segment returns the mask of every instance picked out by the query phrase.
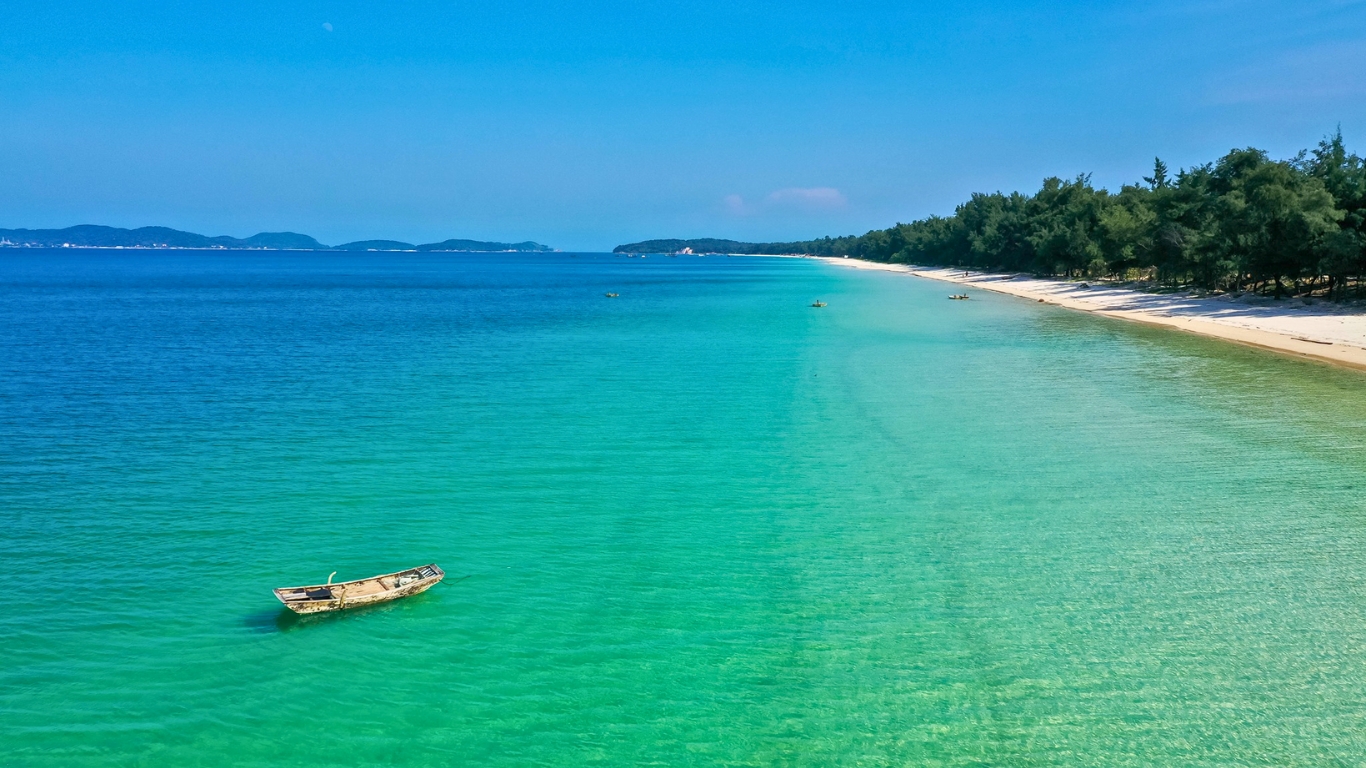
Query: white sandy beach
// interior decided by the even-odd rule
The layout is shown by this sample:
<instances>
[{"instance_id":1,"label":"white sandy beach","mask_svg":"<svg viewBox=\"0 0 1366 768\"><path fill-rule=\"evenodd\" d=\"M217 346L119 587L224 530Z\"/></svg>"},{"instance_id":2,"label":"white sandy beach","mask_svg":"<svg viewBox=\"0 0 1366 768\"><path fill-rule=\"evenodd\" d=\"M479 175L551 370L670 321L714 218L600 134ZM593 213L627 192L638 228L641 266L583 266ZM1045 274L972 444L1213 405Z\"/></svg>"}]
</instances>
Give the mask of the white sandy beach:
<instances>
[{"instance_id":1,"label":"white sandy beach","mask_svg":"<svg viewBox=\"0 0 1366 768\"><path fill-rule=\"evenodd\" d=\"M1010 295L1117 318L1157 325L1366 370L1366 316L1361 310L1323 302L1307 304L1299 300L1254 299L1249 302L1226 297L1196 297L1185 294L1154 294L1101 284L1083 288L1083 283L1011 275L878 263L849 258L823 258L827 262L848 267L902 273Z\"/></svg>"}]
</instances>

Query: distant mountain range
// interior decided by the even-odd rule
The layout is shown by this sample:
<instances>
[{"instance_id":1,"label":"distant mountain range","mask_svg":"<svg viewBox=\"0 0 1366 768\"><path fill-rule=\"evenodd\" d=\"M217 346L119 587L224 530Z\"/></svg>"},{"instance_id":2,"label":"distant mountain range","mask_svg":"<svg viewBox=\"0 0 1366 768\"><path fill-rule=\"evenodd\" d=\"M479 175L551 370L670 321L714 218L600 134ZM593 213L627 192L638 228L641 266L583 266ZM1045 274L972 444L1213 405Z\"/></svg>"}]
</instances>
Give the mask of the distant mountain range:
<instances>
[{"instance_id":1,"label":"distant mountain range","mask_svg":"<svg viewBox=\"0 0 1366 768\"><path fill-rule=\"evenodd\" d=\"M536 242L506 243L456 239L417 245L393 240L371 240L328 246L309 236L291 232L261 233L242 239L225 236L208 236L162 227L146 227L131 229L94 225L80 225L61 229L0 229L0 246L43 247L166 248L379 251L470 252L546 252L554 249Z\"/></svg>"}]
</instances>

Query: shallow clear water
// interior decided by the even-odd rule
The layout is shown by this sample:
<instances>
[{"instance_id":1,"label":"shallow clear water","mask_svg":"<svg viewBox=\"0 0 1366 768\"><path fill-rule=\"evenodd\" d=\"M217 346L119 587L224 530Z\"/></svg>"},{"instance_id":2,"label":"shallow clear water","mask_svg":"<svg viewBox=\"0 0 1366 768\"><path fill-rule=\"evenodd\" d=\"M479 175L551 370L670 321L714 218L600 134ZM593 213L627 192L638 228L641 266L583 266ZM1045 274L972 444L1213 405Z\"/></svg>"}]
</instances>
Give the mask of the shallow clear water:
<instances>
[{"instance_id":1,"label":"shallow clear water","mask_svg":"<svg viewBox=\"0 0 1366 768\"><path fill-rule=\"evenodd\" d=\"M538 255L33 252L0 250L0 562L9 582L0 623L0 761L7 765L941 765L1362 764L1366 750L1366 375L986 294L950 303L943 284L792 259ZM436 561L449 580L415 599L335 616L294 618L274 602L271 587L358 577Z\"/></svg>"}]
</instances>

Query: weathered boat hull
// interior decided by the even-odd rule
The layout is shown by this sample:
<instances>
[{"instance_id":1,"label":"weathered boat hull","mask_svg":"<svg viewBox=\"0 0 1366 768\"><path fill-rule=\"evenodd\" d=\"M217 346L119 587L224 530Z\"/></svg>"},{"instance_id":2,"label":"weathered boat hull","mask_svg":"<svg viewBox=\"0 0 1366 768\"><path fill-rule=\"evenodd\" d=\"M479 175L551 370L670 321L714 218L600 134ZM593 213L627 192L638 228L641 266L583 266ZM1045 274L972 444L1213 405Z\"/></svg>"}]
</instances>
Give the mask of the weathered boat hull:
<instances>
[{"instance_id":1,"label":"weathered boat hull","mask_svg":"<svg viewBox=\"0 0 1366 768\"><path fill-rule=\"evenodd\" d=\"M299 614L308 614L343 610L390 601L425 592L444 578L445 572L433 563L424 566L365 579L300 587L274 589L274 595L290 610Z\"/></svg>"}]
</instances>

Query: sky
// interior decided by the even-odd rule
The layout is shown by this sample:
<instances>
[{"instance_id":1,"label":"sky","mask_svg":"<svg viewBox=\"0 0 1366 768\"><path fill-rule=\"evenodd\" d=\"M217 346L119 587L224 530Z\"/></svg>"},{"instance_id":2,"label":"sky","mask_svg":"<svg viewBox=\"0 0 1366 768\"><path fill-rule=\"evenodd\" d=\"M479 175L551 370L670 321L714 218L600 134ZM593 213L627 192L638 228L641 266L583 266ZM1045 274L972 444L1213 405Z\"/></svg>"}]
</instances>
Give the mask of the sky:
<instances>
[{"instance_id":1,"label":"sky","mask_svg":"<svg viewBox=\"0 0 1366 768\"><path fill-rule=\"evenodd\" d=\"M721 237L761 242L857 233L934 214L947 214L973 191L1033 191L1044 177L1091 173L1093 183L1114 189L1148 174L1157 155L1174 169L1208 162L1235 147L1254 146L1286 158L1340 127L1350 149L1366 154L1366 0L1125 2L639 2L323 2L153 3L0 0L0 228L164 225L211 235L296 230L333 244L356 239L537 241L567 250L607 250L620 243L654 237Z\"/></svg>"}]
</instances>

